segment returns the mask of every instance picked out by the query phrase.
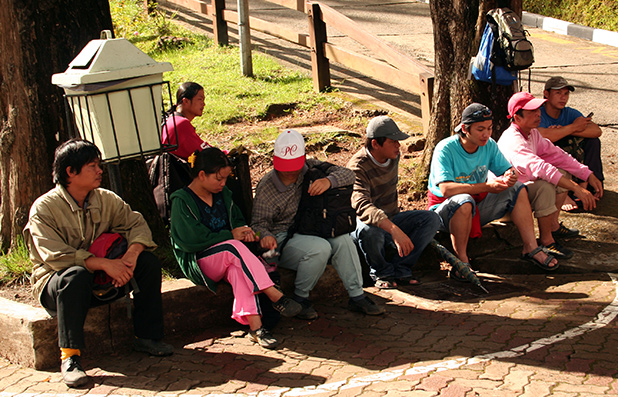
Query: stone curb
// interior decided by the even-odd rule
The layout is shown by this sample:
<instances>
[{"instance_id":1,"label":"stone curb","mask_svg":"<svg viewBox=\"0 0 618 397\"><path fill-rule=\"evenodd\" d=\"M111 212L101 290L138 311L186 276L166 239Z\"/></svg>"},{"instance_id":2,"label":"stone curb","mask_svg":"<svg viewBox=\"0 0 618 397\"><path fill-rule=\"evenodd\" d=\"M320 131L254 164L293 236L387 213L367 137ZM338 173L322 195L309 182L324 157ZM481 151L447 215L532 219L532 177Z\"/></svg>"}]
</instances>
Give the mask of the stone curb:
<instances>
[{"instance_id":1,"label":"stone curb","mask_svg":"<svg viewBox=\"0 0 618 397\"><path fill-rule=\"evenodd\" d=\"M543 30L565 35L572 36L602 44L618 47L618 32L610 31L601 29L597 29L560 20L524 11L522 15L522 23L527 26L539 28Z\"/></svg>"}]
</instances>

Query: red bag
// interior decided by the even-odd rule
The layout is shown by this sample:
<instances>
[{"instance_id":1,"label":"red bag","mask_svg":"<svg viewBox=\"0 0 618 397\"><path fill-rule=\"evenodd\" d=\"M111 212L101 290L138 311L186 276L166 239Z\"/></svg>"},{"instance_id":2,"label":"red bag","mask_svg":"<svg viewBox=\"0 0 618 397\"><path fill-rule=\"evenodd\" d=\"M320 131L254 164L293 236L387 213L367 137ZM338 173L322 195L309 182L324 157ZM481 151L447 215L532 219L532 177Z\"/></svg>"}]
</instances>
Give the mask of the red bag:
<instances>
[{"instance_id":1,"label":"red bag","mask_svg":"<svg viewBox=\"0 0 618 397\"><path fill-rule=\"evenodd\" d=\"M113 259L117 259L126 253L128 247L126 239L118 233L103 233L93 242L88 251L98 257ZM113 279L102 270L94 271L94 276L93 295L98 299L102 301L108 301L116 298L120 292L113 284Z\"/></svg>"}]
</instances>

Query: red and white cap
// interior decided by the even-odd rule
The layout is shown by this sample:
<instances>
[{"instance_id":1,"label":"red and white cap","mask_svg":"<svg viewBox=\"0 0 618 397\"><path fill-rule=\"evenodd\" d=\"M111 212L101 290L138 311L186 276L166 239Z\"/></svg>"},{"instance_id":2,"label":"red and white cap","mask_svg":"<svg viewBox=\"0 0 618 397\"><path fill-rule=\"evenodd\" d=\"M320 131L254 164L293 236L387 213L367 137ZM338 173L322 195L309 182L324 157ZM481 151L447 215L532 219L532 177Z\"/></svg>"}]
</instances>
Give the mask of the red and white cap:
<instances>
[{"instance_id":1,"label":"red and white cap","mask_svg":"<svg viewBox=\"0 0 618 397\"><path fill-rule=\"evenodd\" d=\"M297 171L303 167L305 163L305 144L303 136L298 132L294 130L286 130L277 137L274 145L273 164L275 170L284 172Z\"/></svg>"}]
</instances>

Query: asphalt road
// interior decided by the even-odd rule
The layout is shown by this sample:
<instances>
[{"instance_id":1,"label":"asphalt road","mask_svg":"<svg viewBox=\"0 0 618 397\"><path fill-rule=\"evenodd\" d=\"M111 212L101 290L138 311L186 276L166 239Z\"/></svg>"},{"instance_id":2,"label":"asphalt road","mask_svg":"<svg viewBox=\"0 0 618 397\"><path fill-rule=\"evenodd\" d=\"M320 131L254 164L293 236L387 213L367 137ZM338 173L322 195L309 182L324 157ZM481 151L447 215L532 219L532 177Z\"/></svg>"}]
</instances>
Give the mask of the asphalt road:
<instances>
[{"instance_id":1,"label":"asphalt road","mask_svg":"<svg viewBox=\"0 0 618 397\"><path fill-rule=\"evenodd\" d=\"M531 91L534 95L541 96L544 83L550 76L561 75L577 88L571 97L570 105L586 113L594 111L594 119L598 124L618 127L618 47L603 45L570 36L565 36L535 28L527 28L535 50L535 62L531 69ZM414 57L427 66L433 67L434 57L433 30L428 3L414 1L377 2L369 0L324 0L322 2L336 9L360 24L362 28L382 39L401 51ZM251 0L250 11L252 16L278 23L301 32L307 32L307 19L301 13L262 1ZM328 29L329 41L352 49L365 55L372 56L371 52L335 30ZM268 48L263 40L278 42L256 33L254 43L268 52ZM229 9L235 9L237 3L229 0L226 5ZM345 81L334 81L335 85L345 85ZM527 90L527 83L522 89Z\"/></svg>"}]
</instances>

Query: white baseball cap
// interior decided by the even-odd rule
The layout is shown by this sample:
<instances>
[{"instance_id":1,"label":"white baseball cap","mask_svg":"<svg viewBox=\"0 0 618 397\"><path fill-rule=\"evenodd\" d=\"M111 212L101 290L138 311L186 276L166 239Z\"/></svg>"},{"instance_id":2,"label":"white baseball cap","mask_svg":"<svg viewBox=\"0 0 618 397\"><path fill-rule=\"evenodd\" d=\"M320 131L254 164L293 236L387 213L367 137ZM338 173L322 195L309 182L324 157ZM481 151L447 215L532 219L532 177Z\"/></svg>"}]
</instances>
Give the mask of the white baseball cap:
<instances>
[{"instance_id":1,"label":"white baseball cap","mask_svg":"<svg viewBox=\"0 0 618 397\"><path fill-rule=\"evenodd\" d=\"M284 172L297 171L303 167L305 163L305 144L303 136L298 132L294 130L286 130L277 137L274 145L273 164L275 170Z\"/></svg>"}]
</instances>

